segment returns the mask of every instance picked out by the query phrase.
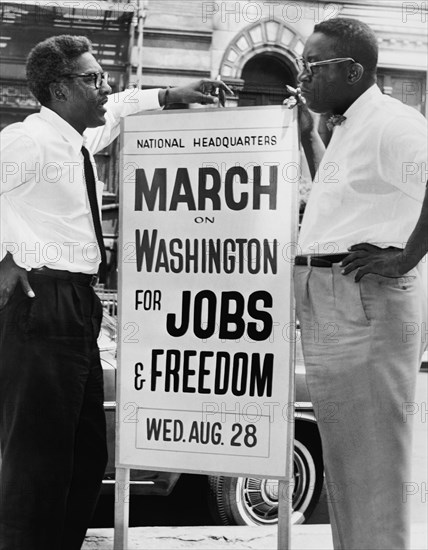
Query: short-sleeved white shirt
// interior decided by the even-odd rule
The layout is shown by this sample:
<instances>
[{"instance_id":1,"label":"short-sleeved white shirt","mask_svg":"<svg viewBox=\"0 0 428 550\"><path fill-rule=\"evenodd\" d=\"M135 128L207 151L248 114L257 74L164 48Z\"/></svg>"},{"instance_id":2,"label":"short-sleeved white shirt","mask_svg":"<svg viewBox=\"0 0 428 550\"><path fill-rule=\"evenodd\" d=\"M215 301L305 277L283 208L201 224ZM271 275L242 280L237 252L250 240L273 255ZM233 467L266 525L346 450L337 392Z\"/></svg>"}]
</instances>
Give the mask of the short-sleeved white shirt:
<instances>
[{"instance_id":1,"label":"short-sleeved white shirt","mask_svg":"<svg viewBox=\"0 0 428 550\"><path fill-rule=\"evenodd\" d=\"M420 113L397 100L382 94L377 86L373 85L353 103L345 113L346 119L342 125L334 127L333 134L319 167L305 212L299 239L299 253L304 254L329 254L346 252L351 245L367 242L382 247L395 246L403 248L419 218L427 180L427 121Z\"/></svg>"}]
</instances>

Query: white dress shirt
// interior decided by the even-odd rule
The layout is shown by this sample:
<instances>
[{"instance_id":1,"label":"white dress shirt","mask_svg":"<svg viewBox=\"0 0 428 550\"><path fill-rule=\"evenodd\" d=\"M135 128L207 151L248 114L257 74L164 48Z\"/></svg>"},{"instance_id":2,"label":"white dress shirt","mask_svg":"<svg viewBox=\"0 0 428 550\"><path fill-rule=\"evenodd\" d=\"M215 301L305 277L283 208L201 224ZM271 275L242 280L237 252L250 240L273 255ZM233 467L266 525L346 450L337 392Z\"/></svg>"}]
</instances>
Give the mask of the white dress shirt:
<instances>
[{"instance_id":1,"label":"white dress shirt","mask_svg":"<svg viewBox=\"0 0 428 550\"><path fill-rule=\"evenodd\" d=\"M382 247L395 246L403 248L418 220L424 196L427 177L427 121L420 113L397 100L382 94L377 85L373 85L353 103L345 113L346 119L342 125L334 127L333 135L319 166L305 212L299 239L299 253L309 255L343 253L352 245L367 242Z\"/></svg>"},{"instance_id":2,"label":"white dress shirt","mask_svg":"<svg viewBox=\"0 0 428 550\"><path fill-rule=\"evenodd\" d=\"M0 134L1 166L0 209L0 261L7 251L11 252L16 264L28 270L44 266L55 269L92 274L97 273L100 258L84 176L82 145L86 146L92 155L101 150L114 140L120 132L120 118L144 110L159 109L158 90L138 91L132 89L110 96L106 106L106 125L96 128L87 129L83 136L52 110L42 107L39 113L30 115L21 123L15 123L5 128ZM101 207L103 184L97 180L96 166L92 158L97 188L98 202Z\"/></svg>"}]
</instances>

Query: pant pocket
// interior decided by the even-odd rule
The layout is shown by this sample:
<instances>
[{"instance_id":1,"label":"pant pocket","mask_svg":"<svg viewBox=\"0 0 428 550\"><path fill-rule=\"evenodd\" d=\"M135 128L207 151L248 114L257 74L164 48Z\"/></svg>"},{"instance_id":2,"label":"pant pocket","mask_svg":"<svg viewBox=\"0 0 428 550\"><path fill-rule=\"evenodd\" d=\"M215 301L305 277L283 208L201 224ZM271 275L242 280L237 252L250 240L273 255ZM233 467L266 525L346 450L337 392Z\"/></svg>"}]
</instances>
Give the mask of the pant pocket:
<instances>
[{"instance_id":1,"label":"pant pocket","mask_svg":"<svg viewBox=\"0 0 428 550\"><path fill-rule=\"evenodd\" d=\"M42 282L35 286L35 292L36 296L30 309L27 324L27 332L30 336L39 338L42 340L59 340L63 341L80 339L85 336L85 325L82 313L81 298L74 292L73 285L68 281L59 280L51 278L44 277Z\"/></svg>"},{"instance_id":2,"label":"pant pocket","mask_svg":"<svg viewBox=\"0 0 428 550\"><path fill-rule=\"evenodd\" d=\"M360 283L356 283L352 275L345 276L341 272L342 268L338 264L334 264L332 268L333 278L333 285L332 290L334 297L334 306L337 312L337 316L339 320L346 320L347 325L364 326L369 326L371 319L367 304L361 291L361 287Z\"/></svg>"}]
</instances>

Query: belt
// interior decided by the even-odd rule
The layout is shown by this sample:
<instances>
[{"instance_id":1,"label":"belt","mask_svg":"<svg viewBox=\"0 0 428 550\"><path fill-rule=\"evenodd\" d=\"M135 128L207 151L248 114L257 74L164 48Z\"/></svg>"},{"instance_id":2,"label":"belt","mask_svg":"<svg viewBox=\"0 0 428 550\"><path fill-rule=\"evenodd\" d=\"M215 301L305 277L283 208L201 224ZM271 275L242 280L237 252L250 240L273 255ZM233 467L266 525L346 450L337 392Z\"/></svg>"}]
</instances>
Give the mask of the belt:
<instances>
[{"instance_id":1,"label":"belt","mask_svg":"<svg viewBox=\"0 0 428 550\"><path fill-rule=\"evenodd\" d=\"M95 286L98 280L98 276L96 275L72 272L64 270L57 270L49 268L44 266L44 267L33 269L29 272L30 275L39 276L49 277L63 280L67 280L79 285L86 286Z\"/></svg>"},{"instance_id":2,"label":"belt","mask_svg":"<svg viewBox=\"0 0 428 550\"><path fill-rule=\"evenodd\" d=\"M339 263L348 256L347 252L342 254L322 255L310 256L312 255L301 255L295 257L295 265L301 266L324 267L331 267L334 263Z\"/></svg>"}]
</instances>

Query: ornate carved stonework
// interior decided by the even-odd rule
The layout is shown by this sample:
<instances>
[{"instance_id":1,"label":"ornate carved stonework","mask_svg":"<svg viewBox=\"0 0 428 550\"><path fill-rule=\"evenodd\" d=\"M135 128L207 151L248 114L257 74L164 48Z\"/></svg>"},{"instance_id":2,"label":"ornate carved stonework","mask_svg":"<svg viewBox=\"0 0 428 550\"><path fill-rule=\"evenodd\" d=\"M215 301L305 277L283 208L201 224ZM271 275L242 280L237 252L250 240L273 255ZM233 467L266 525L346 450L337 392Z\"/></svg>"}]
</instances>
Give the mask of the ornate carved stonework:
<instances>
[{"instance_id":1,"label":"ornate carved stonework","mask_svg":"<svg viewBox=\"0 0 428 550\"><path fill-rule=\"evenodd\" d=\"M240 78L243 68L249 59L260 53L271 52L275 52L290 61L294 66L294 60L301 55L304 47L304 41L302 36L292 28L281 21L273 20L266 18L246 27L238 33L235 36L226 49L221 61L219 73L226 79L233 78Z\"/></svg>"}]
</instances>

